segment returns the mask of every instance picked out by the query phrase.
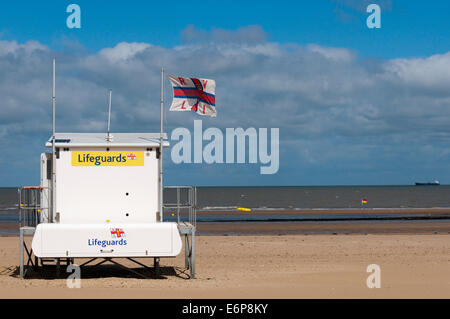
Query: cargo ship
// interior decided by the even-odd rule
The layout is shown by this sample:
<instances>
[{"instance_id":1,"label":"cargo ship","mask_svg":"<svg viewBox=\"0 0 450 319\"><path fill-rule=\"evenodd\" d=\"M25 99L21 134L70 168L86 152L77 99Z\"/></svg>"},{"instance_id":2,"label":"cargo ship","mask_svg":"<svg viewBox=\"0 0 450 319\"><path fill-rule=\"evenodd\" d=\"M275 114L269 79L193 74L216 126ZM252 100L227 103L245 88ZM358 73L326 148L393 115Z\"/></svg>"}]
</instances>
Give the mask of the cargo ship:
<instances>
[{"instance_id":1,"label":"cargo ship","mask_svg":"<svg viewBox=\"0 0 450 319\"><path fill-rule=\"evenodd\" d=\"M416 182L415 185L418 186L436 186L440 185L440 182L436 180L432 182Z\"/></svg>"}]
</instances>

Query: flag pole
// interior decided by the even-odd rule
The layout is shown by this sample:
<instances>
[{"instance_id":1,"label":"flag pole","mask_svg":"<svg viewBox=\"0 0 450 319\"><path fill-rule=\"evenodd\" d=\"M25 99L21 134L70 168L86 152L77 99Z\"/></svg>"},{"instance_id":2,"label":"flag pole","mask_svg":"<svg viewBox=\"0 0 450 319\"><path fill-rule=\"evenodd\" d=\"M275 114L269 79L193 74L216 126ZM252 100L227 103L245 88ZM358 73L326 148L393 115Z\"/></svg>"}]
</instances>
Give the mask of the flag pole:
<instances>
[{"instance_id":1,"label":"flag pole","mask_svg":"<svg viewBox=\"0 0 450 319\"><path fill-rule=\"evenodd\" d=\"M160 154L159 163L159 171L160 177L159 175L160 183L160 189L159 196L160 194L159 202L160 220L162 223L163 219L163 208L164 210L163 201L163 192L164 188L163 183L163 143L164 121L164 69L165 68L161 67L161 88L160 115L160 149L159 156Z\"/></svg>"},{"instance_id":2,"label":"flag pole","mask_svg":"<svg viewBox=\"0 0 450 319\"><path fill-rule=\"evenodd\" d=\"M55 139L56 141L55 132L56 128L55 127L55 115L56 93L56 61L54 57L52 63L52 167L52 191L51 195L52 199L52 208L50 214L49 222L52 223L54 218L56 214L56 156Z\"/></svg>"},{"instance_id":3,"label":"flag pole","mask_svg":"<svg viewBox=\"0 0 450 319\"><path fill-rule=\"evenodd\" d=\"M107 137L106 139L109 143L112 139L110 133L110 129L111 115L112 97L112 89L110 89L109 92L109 97L108 114L107 132Z\"/></svg>"}]
</instances>

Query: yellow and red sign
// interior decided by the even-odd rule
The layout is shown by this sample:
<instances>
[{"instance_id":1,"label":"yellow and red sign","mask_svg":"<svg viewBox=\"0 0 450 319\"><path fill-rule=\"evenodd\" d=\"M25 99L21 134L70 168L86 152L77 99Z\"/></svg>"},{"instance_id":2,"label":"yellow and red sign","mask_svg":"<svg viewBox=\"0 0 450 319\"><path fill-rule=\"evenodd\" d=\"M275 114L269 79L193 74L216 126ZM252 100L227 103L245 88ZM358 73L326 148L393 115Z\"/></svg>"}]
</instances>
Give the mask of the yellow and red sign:
<instances>
[{"instance_id":1,"label":"yellow and red sign","mask_svg":"<svg viewBox=\"0 0 450 319\"><path fill-rule=\"evenodd\" d=\"M72 166L95 166L99 167L110 166L144 166L144 151L122 151L118 152L114 151L107 151L91 152L87 151L77 152L73 151L72 154Z\"/></svg>"}]
</instances>

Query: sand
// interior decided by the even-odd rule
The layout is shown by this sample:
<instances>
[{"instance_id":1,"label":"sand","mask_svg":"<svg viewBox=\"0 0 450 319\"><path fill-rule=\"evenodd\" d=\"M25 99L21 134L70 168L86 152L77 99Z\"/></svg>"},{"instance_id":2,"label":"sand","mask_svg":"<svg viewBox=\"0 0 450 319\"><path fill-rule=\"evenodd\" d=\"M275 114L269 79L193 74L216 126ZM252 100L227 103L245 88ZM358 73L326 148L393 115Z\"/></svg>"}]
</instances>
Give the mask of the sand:
<instances>
[{"instance_id":1,"label":"sand","mask_svg":"<svg viewBox=\"0 0 450 319\"><path fill-rule=\"evenodd\" d=\"M141 279L126 272L115 266L102 265L96 269L82 269L81 289L68 289L64 277L57 280L53 269L30 274L28 280L17 277L18 254L18 237L0 237L0 298L7 298L450 298L450 234L410 234L288 235L276 236L270 235L250 236L197 236L197 279L189 279L184 266L184 253L175 258L161 259L161 276L148 279ZM378 264L381 268L381 288L369 289L365 283L369 274L366 270L369 264ZM147 258L146 263L152 265L152 260Z\"/></svg>"}]
</instances>

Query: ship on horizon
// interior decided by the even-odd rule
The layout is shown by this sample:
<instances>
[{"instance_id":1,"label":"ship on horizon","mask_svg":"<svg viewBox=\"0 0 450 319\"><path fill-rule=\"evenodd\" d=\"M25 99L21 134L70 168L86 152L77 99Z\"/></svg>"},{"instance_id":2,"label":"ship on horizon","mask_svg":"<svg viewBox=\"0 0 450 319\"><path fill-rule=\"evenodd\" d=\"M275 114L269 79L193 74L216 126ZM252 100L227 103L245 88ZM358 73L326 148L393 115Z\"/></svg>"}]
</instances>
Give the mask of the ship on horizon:
<instances>
[{"instance_id":1,"label":"ship on horizon","mask_svg":"<svg viewBox=\"0 0 450 319\"><path fill-rule=\"evenodd\" d=\"M416 182L415 185L418 186L436 186L440 185L440 182L437 180L436 180L432 182Z\"/></svg>"}]
</instances>

